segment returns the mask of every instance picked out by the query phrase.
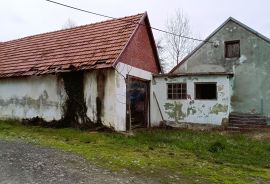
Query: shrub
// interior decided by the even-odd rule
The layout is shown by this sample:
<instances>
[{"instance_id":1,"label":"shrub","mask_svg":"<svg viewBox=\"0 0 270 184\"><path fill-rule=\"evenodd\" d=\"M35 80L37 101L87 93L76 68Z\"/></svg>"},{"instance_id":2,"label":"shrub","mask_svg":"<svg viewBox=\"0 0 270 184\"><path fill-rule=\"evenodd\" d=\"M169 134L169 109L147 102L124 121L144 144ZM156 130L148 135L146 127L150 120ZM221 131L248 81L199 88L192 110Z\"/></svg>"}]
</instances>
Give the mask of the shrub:
<instances>
[{"instance_id":1,"label":"shrub","mask_svg":"<svg viewBox=\"0 0 270 184\"><path fill-rule=\"evenodd\" d=\"M208 149L208 151L214 153L222 151L225 149L225 144L224 146L221 142L215 141L217 142L212 143Z\"/></svg>"}]
</instances>

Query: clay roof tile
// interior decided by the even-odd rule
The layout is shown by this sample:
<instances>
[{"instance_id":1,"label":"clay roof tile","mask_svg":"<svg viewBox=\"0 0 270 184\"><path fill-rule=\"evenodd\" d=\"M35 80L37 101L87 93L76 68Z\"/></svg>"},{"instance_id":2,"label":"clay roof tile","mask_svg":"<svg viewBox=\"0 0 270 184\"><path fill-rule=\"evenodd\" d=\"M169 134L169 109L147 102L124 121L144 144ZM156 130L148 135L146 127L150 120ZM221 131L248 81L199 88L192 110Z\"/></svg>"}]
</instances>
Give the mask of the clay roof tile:
<instances>
[{"instance_id":1,"label":"clay roof tile","mask_svg":"<svg viewBox=\"0 0 270 184\"><path fill-rule=\"evenodd\" d=\"M0 42L0 77L23 76L27 75L44 74L55 72L60 72L73 66L72 70L82 70L96 68L103 68L112 67L112 65L121 52L136 28L143 15L143 14L135 15L91 24L68 29L45 33L5 42Z\"/></svg>"}]
</instances>

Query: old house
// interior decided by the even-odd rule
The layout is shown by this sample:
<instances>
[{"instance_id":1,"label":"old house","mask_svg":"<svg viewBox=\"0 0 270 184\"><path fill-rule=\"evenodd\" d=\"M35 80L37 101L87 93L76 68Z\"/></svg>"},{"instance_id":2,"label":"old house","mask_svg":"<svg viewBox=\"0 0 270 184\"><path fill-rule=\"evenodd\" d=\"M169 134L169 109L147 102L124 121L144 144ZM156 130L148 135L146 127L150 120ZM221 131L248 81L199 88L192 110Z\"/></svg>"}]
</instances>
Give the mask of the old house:
<instances>
[{"instance_id":1,"label":"old house","mask_svg":"<svg viewBox=\"0 0 270 184\"><path fill-rule=\"evenodd\" d=\"M67 124L82 127L95 123L100 123L112 127L116 130L123 131L134 126L150 126L150 97L151 93L150 83L153 74L157 74L161 72L158 56L147 13L136 15L58 31L36 35L0 43L0 119L7 119L30 120L34 118L53 124L58 123Z\"/></svg>"},{"instance_id":2,"label":"old house","mask_svg":"<svg viewBox=\"0 0 270 184\"><path fill-rule=\"evenodd\" d=\"M229 115L244 113L245 115L260 114L270 116L270 84L268 81L270 78L270 40L264 36L238 21L233 18L229 18L219 27L202 43L186 57L166 75L155 75L153 79L153 86L157 99L153 103L160 108L152 111L155 115L152 116L152 120L156 122L163 120L181 122L206 123L220 125L228 122Z\"/></svg>"}]
</instances>

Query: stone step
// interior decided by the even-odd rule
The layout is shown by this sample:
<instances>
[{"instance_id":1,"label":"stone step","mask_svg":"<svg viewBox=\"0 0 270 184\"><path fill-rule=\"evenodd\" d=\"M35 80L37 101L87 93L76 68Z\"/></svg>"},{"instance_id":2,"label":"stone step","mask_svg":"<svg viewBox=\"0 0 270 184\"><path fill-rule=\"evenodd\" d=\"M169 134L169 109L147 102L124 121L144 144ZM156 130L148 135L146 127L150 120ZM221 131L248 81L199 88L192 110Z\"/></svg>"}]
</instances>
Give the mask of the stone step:
<instances>
[{"instance_id":1,"label":"stone step","mask_svg":"<svg viewBox=\"0 0 270 184\"><path fill-rule=\"evenodd\" d=\"M251 124L239 124L237 123L233 124L229 123L228 126L231 127L240 127L255 128L268 128L268 125L264 124L266 125Z\"/></svg>"},{"instance_id":2,"label":"stone step","mask_svg":"<svg viewBox=\"0 0 270 184\"><path fill-rule=\"evenodd\" d=\"M244 117L253 118L265 118L267 117L261 114L255 114L241 113L230 113L230 117L239 117L239 118L243 117L246 118Z\"/></svg>"},{"instance_id":3,"label":"stone step","mask_svg":"<svg viewBox=\"0 0 270 184\"><path fill-rule=\"evenodd\" d=\"M229 120L228 127L226 128L229 132L230 131L236 132L234 131L243 132L252 131L257 130L268 129L270 126L268 126L266 120L266 116L265 116L261 114L254 114L236 113L231 113L229 116Z\"/></svg>"},{"instance_id":4,"label":"stone step","mask_svg":"<svg viewBox=\"0 0 270 184\"><path fill-rule=\"evenodd\" d=\"M260 128L248 127L250 128L244 127L246 128L242 127L227 127L226 130L232 132L230 131L237 132L235 131L242 132L248 132L262 130L267 130L267 128Z\"/></svg>"},{"instance_id":5,"label":"stone step","mask_svg":"<svg viewBox=\"0 0 270 184\"><path fill-rule=\"evenodd\" d=\"M245 128L233 127L227 127L226 130L232 132L246 132L254 130L254 129L247 128L249 129Z\"/></svg>"},{"instance_id":6,"label":"stone step","mask_svg":"<svg viewBox=\"0 0 270 184\"><path fill-rule=\"evenodd\" d=\"M229 120L229 123L232 124L241 124L254 125L254 124L257 125L267 125L267 123L265 122L251 121L241 121L233 120Z\"/></svg>"},{"instance_id":7,"label":"stone step","mask_svg":"<svg viewBox=\"0 0 270 184\"><path fill-rule=\"evenodd\" d=\"M233 116L229 116L230 119L249 119L260 120L264 120L268 118L264 117L241 117Z\"/></svg>"},{"instance_id":8,"label":"stone step","mask_svg":"<svg viewBox=\"0 0 270 184\"><path fill-rule=\"evenodd\" d=\"M229 117L230 120L241 121L252 121L265 122L266 120L266 118L261 118L263 117L259 118L256 118L242 117L241 118L237 117Z\"/></svg>"}]
</instances>

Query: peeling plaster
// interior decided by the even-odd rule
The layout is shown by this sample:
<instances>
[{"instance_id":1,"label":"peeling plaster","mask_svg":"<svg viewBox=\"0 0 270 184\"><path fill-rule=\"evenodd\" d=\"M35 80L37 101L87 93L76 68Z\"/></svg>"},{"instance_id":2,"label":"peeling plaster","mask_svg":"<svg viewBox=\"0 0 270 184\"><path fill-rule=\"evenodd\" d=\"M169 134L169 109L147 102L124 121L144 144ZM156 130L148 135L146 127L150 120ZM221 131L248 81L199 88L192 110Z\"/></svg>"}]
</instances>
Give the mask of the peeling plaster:
<instances>
[{"instance_id":1,"label":"peeling plaster","mask_svg":"<svg viewBox=\"0 0 270 184\"><path fill-rule=\"evenodd\" d=\"M183 111L182 108L183 106L184 105L179 102L174 101L173 103L165 103L164 108L165 108L165 112L169 117L173 119L177 122L178 122L186 117L186 115Z\"/></svg>"},{"instance_id":2,"label":"peeling plaster","mask_svg":"<svg viewBox=\"0 0 270 184\"><path fill-rule=\"evenodd\" d=\"M0 119L26 119L35 117L39 117L47 121L61 120L64 112L63 105L66 98L66 94L64 88L63 81L56 75L49 75L45 76L37 76L21 78L3 79L0 80Z\"/></svg>"},{"instance_id":3,"label":"peeling plaster","mask_svg":"<svg viewBox=\"0 0 270 184\"><path fill-rule=\"evenodd\" d=\"M223 90L224 89L224 85L220 85L216 87L218 88L217 89L219 92Z\"/></svg>"},{"instance_id":4,"label":"peeling plaster","mask_svg":"<svg viewBox=\"0 0 270 184\"><path fill-rule=\"evenodd\" d=\"M156 85L152 87L156 95L161 108L162 113L164 120L169 121L175 121L178 123L186 122L195 123L206 123L218 125L221 125L223 118L228 118L228 113L214 113L217 111L220 112L224 111L223 106L226 107L226 112L229 110L230 98L230 79L225 76L198 76L194 78L198 79L193 81L194 77L184 76L180 76L175 78L175 82L181 82L186 81L187 85L187 90L188 98L179 100L171 100L167 99L167 84L171 81L164 81L164 77L155 77ZM195 88L194 86L196 82L213 82L217 83L217 88L218 96L217 100L195 100ZM156 120L158 116L160 113L158 109L153 107L157 105L155 104L151 106L151 119L156 121L151 124L158 124L163 119ZM222 107L217 106L216 104L221 104ZM213 109L212 113L209 112Z\"/></svg>"},{"instance_id":5,"label":"peeling plaster","mask_svg":"<svg viewBox=\"0 0 270 184\"><path fill-rule=\"evenodd\" d=\"M241 55L241 57L239 59L239 64L242 64L247 61L247 57L245 55Z\"/></svg>"},{"instance_id":6,"label":"peeling plaster","mask_svg":"<svg viewBox=\"0 0 270 184\"><path fill-rule=\"evenodd\" d=\"M227 112L228 108L228 105L227 105L218 104L214 105L211 109L210 113L213 114L217 114L221 112Z\"/></svg>"},{"instance_id":7,"label":"peeling plaster","mask_svg":"<svg viewBox=\"0 0 270 184\"><path fill-rule=\"evenodd\" d=\"M188 79L194 81L198 81L199 80L198 77L193 77L189 76Z\"/></svg>"},{"instance_id":8,"label":"peeling plaster","mask_svg":"<svg viewBox=\"0 0 270 184\"><path fill-rule=\"evenodd\" d=\"M114 121L114 126L115 126L117 130L125 131L126 129L126 98L126 83L124 78L128 75L151 81L152 79L152 75L151 73L141 69L134 67L128 65L121 62L120 61L117 65L121 74L121 76L119 73L115 72L115 80L118 80L119 86L117 86L111 91L106 93L108 96L111 95L111 99L115 101L113 101L107 100L111 102L105 105L105 108L109 108L110 105L114 110L108 117ZM151 91L150 92L151 98L150 103L156 103L153 99L153 91ZM151 120L154 120L154 118L160 118L160 113L155 116L156 117L151 117ZM113 83L109 80L106 80L108 84ZM152 90L152 87L156 86L157 82L156 81L156 85L152 85L150 89L151 90ZM159 125L160 121L158 121L155 125ZM107 91L111 88L106 88L105 92L106 91ZM151 109L155 106L151 104ZM163 77L162 79L166 84L166 82ZM116 93L114 97L112 93ZM150 111L152 114L152 109Z\"/></svg>"},{"instance_id":9,"label":"peeling plaster","mask_svg":"<svg viewBox=\"0 0 270 184\"><path fill-rule=\"evenodd\" d=\"M1 99L0 97L0 106L5 107L3 106L8 107L10 105L28 106L27 107L29 108L40 109L42 105L43 106L47 108L49 108L51 106L58 107L59 102L50 101L46 100L48 99L48 96L39 95L41 96L37 99L34 99L28 96L24 96L23 98L13 97L7 100Z\"/></svg>"},{"instance_id":10,"label":"peeling plaster","mask_svg":"<svg viewBox=\"0 0 270 184\"><path fill-rule=\"evenodd\" d=\"M188 106L187 112L187 116L192 115L193 115L197 112L196 107L192 106L190 106L189 108Z\"/></svg>"},{"instance_id":11,"label":"peeling plaster","mask_svg":"<svg viewBox=\"0 0 270 184\"><path fill-rule=\"evenodd\" d=\"M216 47L213 47L212 44L204 44L195 52L191 56L187 58L183 65L173 71L174 74L181 73L210 72L225 72L234 73L234 75L231 79L232 85L230 89L231 94L233 95L232 100L229 106L229 111L248 113L252 109L256 109L256 112L261 112L262 106L263 105L263 114L270 116L270 100L269 95L267 92L270 88L269 82L270 74L270 43L261 37L237 23L233 21L229 21L208 39L211 41L219 40L220 44ZM232 41L235 40L240 40L240 58L225 58L225 52L224 43L227 41ZM228 91L224 91L225 96ZM255 101L249 100L255 98ZM214 67L215 64L219 67ZM264 103L262 104L261 97Z\"/></svg>"}]
</instances>

